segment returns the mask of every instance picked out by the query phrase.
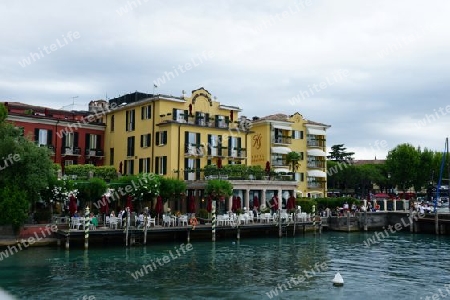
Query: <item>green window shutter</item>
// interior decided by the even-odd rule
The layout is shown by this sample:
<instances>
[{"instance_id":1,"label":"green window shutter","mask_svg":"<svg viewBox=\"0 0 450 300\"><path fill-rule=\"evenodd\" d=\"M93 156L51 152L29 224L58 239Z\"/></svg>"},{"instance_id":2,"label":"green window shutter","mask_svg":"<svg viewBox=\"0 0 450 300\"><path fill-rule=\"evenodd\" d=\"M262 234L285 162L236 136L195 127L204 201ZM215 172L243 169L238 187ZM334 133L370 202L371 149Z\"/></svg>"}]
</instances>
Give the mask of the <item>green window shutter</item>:
<instances>
[{"instance_id":1,"label":"green window shutter","mask_svg":"<svg viewBox=\"0 0 450 300\"><path fill-rule=\"evenodd\" d=\"M198 148L200 145L201 144L200 141L201 136L200 133L196 133L196 147Z\"/></svg>"},{"instance_id":2,"label":"green window shutter","mask_svg":"<svg viewBox=\"0 0 450 300\"><path fill-rule=\"evenodd\" d=\"M208 137L207 151L207 155L211 155L211 151L212 153L211 149L212 145L211 146L212 140L211 136L209 133L208 135L207 139Z\"/></svg>"},{"instance_id":3,"label":"green window shutter","mask_svg":"<svg viewBox=\"0 0 450 300\"><path fill-rule=\"evenodd\" d=\"M195 164L196 162L196 180L200 180L200 159L196 159Z\"/></svg>"},{"instance_id":4,"label":"green window shutter","mask_svg":"<svg viewBox=\"0 0 450 300\"><path fill-rule=\"evenodd\" d=\"M129 117L129 111L124 112L126 113L126 131L128 131Z\"/></svg>"},{"instance_id":5,"label":"green window shutter","mask_svg":"<svg viewBox=\"0 0 450 300\"><path fill-rule=\"evenodd\" d=\"M96 144L97 142L96 146L96 150L100 150L102 149L101 144L102 146L101 141L101 136L99 135L97 135Z\"/></svg>"},{"instance_id":6,"label":"green window shutter","mask_svg":"<svg viewBox=\"0 0 450 300\"><path fill-rule=\"evenodd\" d=\"M144 118L145 110L145 106L144 106L142 107L141 108L141 120L145 119Z\"/></svg>"},{"instance_id":7,"label":"green window shutter","mask_svg":"<svg viewBox=\"0 0 450 300\"><path fill-rule=\"evenodd\" d=\"M144 135L141 135L140 138L140 147L143 147L144 145Z\"/></svg>"},{"instance_id":8,"label":"green window shutter","mask_svg":"<svg viewBox=\"0 0 450 300\"><path fill-rule=\"evenodd\" d=\"M241 139L239 136L237 139L237 153L239 158L241 155L242 150L241 149Z\"/></svg>"},{"instance_id":9,"label":"green window shutter","mask_svg":"<svg viewBox=\"0 0 450 300\"><path fill-rule=\"evenodd\" d=\"M188 180L188 163L189 159L187 158L185 158L184 161L184 180Z\"/></svg>"},{"instance_id":10,"label":"green window shutter","mask_svg":"<svg viewBox=\"0 0 450 300\"><path fill-rule=\"evenodd\" d=\"M139 159L139 173L142 173L143 171L143 159Z\"/></svg>"},{"instance_id":11,"label":"green window shutter","mask_svg":"<svg viewBox=\"0 0 450 300\"><path fill-rule=\"evenodd\" d=\"M184 110L184 119L187 123L188 119L189 114L188 116L189 113L188 110Z\"/></svg>"},{"instance_id":12,"label":"green window shutter","mask_svg":"<svg viewBox=\"0 0 450 300\"><path fill-rule=\"evenodd\" d=\"M168 134L167 131L164 131L163 134L163 139L162 140L164 145L168 144L167 143L167 138Z\"/></svg>"},{"instance_id":13,"label":"green window shutter","mask_svg":"<svg viewBox=\"0 0 450 300\"><path fill-rule=\"evenodd\" d=\"M39 129L37 128L35 128L34 133L35 137L35 141L38 142L39 140Z\"/></svg>"},{"instance_id":14,"label":"green window shutter","mask_svg":"<svg viewBox=\"0 0 450 300\"><path fill-rule=\"evenodd\" d=\"M184 141L185 149L185 153L188 153L189 147L189 132L187 131L185 131L185 137Z\"/></svg>"},{"instance_id":15,"label":"green window shutter","mask_svg":"<svg viewBox=\"0 0 450 300\"><path fill-rule=\"evenodd\" d=\"M161 157L155 157L155 174L158 174L159 176L159 158Z\"/></svg>"},{"instance_id":16,"label":"green window shutter","mask_svg":"<svg viewBox=\"0 0 450 300\"><path fill-rule=\"evenodd\" d=\"M209 122L209 113L206 113L205 116L205 125L207 126Z\"/></svg>"},{"instance_id":17,"label":"green window shutter","mask_svg":"<svg viewBox=\"0 0 450 300\"><path fill-rule=\"evenodd\" d=\"M74 132L74 147L78 147L79 132L78 134L78 132Z\"/></svg>"},{"instance_id":18,"label":"green window shutter","mask_svg":"<svg viewBox=\"0 0 450 300\"><path fill-rule=\"evenodd\" d=\"M52 145L52 141L53 135L52 130L48 130L47 137L47 145Z\"/></svg>"},{"instance_id":19,"label":"green window shutter","mask_svg":"<svg viewBox=\"0 0 450 300\"><path fill-rule=\"evenodd\" d=\"M217 144L218 150L218 156L222 156L222 135L219 135L218 138L218 146Z\"/></svg>"},{"instance_id":20,"label":"green window shutter","mask_svg":"<svg viewBox=\"0 0 450 300\"><path fill-rule=\"evenodd\" d=\"M90 134L86 133L85 136L85 145L86 143L85 148L88 150L90 150Z\"/></svg>"},{"instance_id":21,"label":"green window shutter","mask_svg":"<svg viewBox=\"0 0 450 300\"><path fill-rule=\"evenodd\" d=\"M232 137L228 137L228 156L231 156L232 148Z\"/></svg>"},{"instance_id":22,"label":"green window shutter","mask_svg":"<svg viewBox=\"0 0 450 300\"><path fill-rule=\"evenodd\" d=\"M177 114L176 116L177 112L177 111L174 107L172 113L172 120L177 120Z\"/></svg>"},{"instance_id":23,"label":"green window shutter","mask_svg":"<svg viewBox=\"0 0 450 300\"><path fill-rule=\"evenodd\" d=\"M160 132L158 132L160 131L156 132L156 142L155 140L157 146L158 145L160 144Z\"/></svg>"},{"instance_id":24,"label":"green window shutter","mask_svg":"<svg viewBox=\"0 0 450 300\"><path fill-rule=\"evenodd\" d=\"M162 159L162 165L163 165L162 167L163 175L166 175L167 173L167 156L163 156Z\"/></svg>"}]
</instances>

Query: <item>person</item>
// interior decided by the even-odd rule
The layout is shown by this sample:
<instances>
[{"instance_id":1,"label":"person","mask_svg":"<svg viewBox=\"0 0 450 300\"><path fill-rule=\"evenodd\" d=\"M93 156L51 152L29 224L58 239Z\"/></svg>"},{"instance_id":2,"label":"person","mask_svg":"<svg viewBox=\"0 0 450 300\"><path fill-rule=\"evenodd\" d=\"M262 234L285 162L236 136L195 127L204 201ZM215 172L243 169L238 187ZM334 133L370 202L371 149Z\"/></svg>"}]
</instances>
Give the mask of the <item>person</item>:
<instances>
[{"instance_id":1,"label":"person","mask_svg":"<svg viewBox=\"0 0 450 300\"><path fill-rule=\"evenodd\" d=\"M98 228L98 221L96 217L95 218L94 213L91 212L90 215L90 223L94 228L94 230L97 226Z\"/></svg>"},{"instance_id":2,"label":"person","mask_svg":"<svg viewBox=\"0 0 450 300\"><path fill-rule=\"evenodd\" d=\"M110 217L115 217L115 213L113 209L110 214Z\"/></svg>"},{"instance_id":3,"label":"person","mask_svg":"<svg viewBox=\"0 0 450 300\"><path fill-rule=\"evenodd\" d=\"M80 217L78 213L78 211L75 211L74 215L72 216L76 218Z\"/></svg>"}]
</instances>

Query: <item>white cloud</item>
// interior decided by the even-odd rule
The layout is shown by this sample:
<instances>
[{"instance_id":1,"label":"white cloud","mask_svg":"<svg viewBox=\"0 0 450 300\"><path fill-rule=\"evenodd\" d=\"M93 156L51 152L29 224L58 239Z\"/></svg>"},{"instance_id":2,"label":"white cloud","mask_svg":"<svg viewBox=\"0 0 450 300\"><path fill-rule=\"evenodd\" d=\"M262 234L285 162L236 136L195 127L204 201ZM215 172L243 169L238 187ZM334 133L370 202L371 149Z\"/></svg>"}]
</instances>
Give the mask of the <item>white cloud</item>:
<instances>
[{"instance_id":1,"label":"white cloud","mask_svg":"<svg viewBox=\"0 0 450 300\"><path fill-rule=\"evenodd\" d=\"M391 148L402 142L438 149L447 134L448 123L444 117L422 128L415 128L416 121L442 106L449 105L448 95L449 63L447 56L450 48L448 12L450 3L442 0L426 3L422 1L355 1L310 0L310 5L295 11L294 1L218 0L182 0L87 1L65 2L50 0L45 5L32 1L6 2L2 9L0 36L3 42L0 46L0 99L60 107L62 102L71 102L71 97L78 95L78 103L87 103L106 94L113 97L137 90L152 93L152 82L163 73L189 61L198 54L208 49L216 54L212 59L161 86L158 92L174 94L204 86L225 104L241 106L247 116L299 112L309 119L331 125L327 145L342 143L372 158L373 153L366 150L377 140L386 140ZM79 31L81 38L23 69L17 62L44 45L48 45L69 31ZM318 84L338 70L348 70L349 77L293 105L288 100L314 84ZM116 11L129 3L139 3L121 17Z\"/></svg>"}]
</instances>

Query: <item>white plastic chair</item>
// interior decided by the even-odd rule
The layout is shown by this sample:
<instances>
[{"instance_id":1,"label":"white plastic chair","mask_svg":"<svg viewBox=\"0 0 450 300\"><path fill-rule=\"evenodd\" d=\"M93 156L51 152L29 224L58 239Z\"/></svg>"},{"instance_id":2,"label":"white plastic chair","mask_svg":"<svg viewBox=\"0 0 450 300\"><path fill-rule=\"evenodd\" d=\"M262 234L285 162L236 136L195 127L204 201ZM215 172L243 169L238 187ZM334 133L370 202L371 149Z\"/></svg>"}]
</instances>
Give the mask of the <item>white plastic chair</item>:
<instances>
[{"instance_id":1,"label":"white plastic chair","mask_svg":"<svg viewBox=\"0 0 450 300\"><path fill-rule=\"evenodd\" d=\"M188 220L186 215L181 216L179 218L179 222L181 225L182 226L186 225L187 226L188 224Z\"/></svg>"},{"instance_id":2,"label":"white plastic chair","mask_svg":"<svg viewBox=\"0 0 450 300\"><path fill-rule=\"evenodd\" d=\"M170 227L170 225L171 227L173 223L172 222L172 218L169 216L163 215L163 226L167 226L166 225Z\"/></svg>"}]
</instances>

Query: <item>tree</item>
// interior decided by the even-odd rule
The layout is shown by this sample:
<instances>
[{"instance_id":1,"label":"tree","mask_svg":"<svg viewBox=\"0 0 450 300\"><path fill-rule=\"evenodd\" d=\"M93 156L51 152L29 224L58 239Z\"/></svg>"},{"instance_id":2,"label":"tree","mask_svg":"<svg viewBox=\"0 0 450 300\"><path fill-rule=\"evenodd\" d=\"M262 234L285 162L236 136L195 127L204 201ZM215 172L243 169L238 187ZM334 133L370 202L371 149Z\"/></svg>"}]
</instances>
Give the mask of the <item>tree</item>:
<instances>
[{"instance_id":1,"label":"tree","mask_svg":"<svg viewBox=\"0 0 450 300\"><path fill-rule=\"evenodd\" d=\"M333 145L330 152L329 153L330 155L326 157L332 161L341 162L348 161L352 161L353 159L354 152L346 152L347 148L344 147L344 144L336 144L338 145Z\"/></svg>"},{"instance_id":2,"label":"tree","mask_svg":"<svg viewBox=\"0 0 450 300\"><path fill-rule=\"evenodd\" d=\"M420 164L420 154L411 144L405 143L397 146L388 153L386 161L386 164L388 171L391 175L391 182L395 185L402 189L404 192L408 189L413 186L414 182L414 178L416 177L416 172L420 172L419 168Z\"/></svg>"},{"instance_id":3,"label":"tree","mask_svg":"<svg viewBox=\"0 0 450 300\"><path fill-rule=\"evenodd\" d=\"M29 204L34 204L39 198L39 192L45 189L48 185L50 180L56 176L48 148L38 146L33 142L21 135L21 131L6 121L7 111L3 104L0 103L0 156L2 159L0 162L0 193L4 196L0 198L0 206L13 201L18 201L17 206L21 207L23 199ZM8 223L17 226L17 220L24 221L21 209L14 211L7 210L14 215L8 217ZM20 200L16 197L17 193L14 187L20 187Z\"/></svg>"},{"instance_id":4,"label":"tree","mask_svg":"<svg viewBox=\"0 0 450 300\"><path fill-rule=\"evenodd\" d=\"M299 163L298 163L300 159L300 155L298 152L292 151L293 152L289 152L286 156L286 163L290 165L291 167L292 172L296 172L298 169Z\"/></svg>"},{"instance_id":5,"label":"tree","mask_svg":"<svg viewBox=\"0 0 450 300\"><path fill-rule=\"evenodd\" d=\"M221 207L221 203L224 203L224 198L227 197L231 196L233 193L233 187L231 183L229 181L225 180L216 179L214 180L208 180L208 181L205 188L205 192L206 194L211 196L211 198L215 200L219 200L218 205L218 211L223 209Z\"/></svg>"}]
</instances>

